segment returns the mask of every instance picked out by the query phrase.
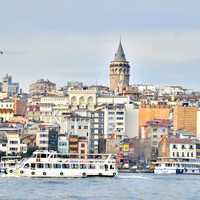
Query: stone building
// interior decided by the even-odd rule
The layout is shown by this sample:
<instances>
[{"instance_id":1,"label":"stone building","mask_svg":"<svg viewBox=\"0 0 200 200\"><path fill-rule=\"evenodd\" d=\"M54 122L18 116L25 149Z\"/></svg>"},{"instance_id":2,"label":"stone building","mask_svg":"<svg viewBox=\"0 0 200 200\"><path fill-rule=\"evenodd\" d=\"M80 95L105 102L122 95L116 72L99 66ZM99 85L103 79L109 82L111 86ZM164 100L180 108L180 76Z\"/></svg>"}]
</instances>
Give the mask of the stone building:
<instances>
[{"instance_id":1,"label":"stone building","mask_svg":"<svg viewBox=\"0 0 200 200\"><path fill-rule=\"evenodd\" d=\"M34 83L31 84L29 88L29 93L32 95L40 95L55 94L56 92L56 84L48 80L47 80L42 79L38 80Z\"/></svg>"},{"instance_id":2,"label":"stone building","mask_svg":"<svg viewBox=\"0 0 200 200\"><path fill-rule=\"evenodd\" d=\"M126 59L124 51L120 40L119 46L114 58L110 65L110 89L116 92L122 93L124 91L128 90L129 83L129 79L130 75L129 74L130 70L130 66L128 61Z\"/></svg>"}]
</instances>

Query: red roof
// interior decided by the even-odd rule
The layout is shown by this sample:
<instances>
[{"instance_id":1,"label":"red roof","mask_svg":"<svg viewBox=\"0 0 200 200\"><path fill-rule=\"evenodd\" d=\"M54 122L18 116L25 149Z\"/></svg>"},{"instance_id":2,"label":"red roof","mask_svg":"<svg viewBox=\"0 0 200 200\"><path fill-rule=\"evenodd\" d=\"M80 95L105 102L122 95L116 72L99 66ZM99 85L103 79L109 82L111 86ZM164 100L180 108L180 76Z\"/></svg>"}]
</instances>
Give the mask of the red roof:
<instances>
[{"instance_id":1,"label":"red roof","mask_svg":"<svg viewBox=\"0 0 200 200\"><path fill-rule=\"evenodd\" d=\"M168 142L171 144L192 144L194 140L187 138L182 138L172 137L168 139Z\"/></svg>"}]
</instances>

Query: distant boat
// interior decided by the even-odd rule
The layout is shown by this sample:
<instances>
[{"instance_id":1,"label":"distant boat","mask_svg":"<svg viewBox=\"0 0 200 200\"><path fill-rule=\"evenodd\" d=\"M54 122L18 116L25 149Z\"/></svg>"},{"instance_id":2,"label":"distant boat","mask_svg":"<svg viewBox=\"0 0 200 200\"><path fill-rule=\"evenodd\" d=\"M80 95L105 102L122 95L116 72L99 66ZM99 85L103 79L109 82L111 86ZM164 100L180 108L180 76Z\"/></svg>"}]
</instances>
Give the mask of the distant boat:
<instances>
[{"instance_id":1,"label":"distant boat","mask_svg":"<svg viewBox=\"0 0 200 200\"><path fill-rule=\"evenodd\" d=\"M196 175L200 175L200 160L198 159L180 160L176 159L172 159L168 158L169 159L163 159L159 160L155 163L155 167L154 172L156 174L188 174L192 175L192 174Z\"/></svg>"}]
</instances>

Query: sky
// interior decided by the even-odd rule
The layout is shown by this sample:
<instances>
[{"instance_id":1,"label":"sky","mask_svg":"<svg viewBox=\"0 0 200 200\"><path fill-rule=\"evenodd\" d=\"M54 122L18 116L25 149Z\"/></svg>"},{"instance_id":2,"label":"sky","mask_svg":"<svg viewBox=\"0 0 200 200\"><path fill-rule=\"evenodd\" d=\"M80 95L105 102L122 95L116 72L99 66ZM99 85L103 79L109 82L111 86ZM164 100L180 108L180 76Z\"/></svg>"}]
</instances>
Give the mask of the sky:
<instances>
[{"instance_id":1,"label":"sky","mask_svg":"<svg viewBox=\"0 0 200 200\"><path fill-rule=\"evenodd\" d=\"M4 50L4 54L0 56L0 79L7 73L12 75L14 81L20 82L21 87L27 90L30 83L34 82L38 79L43 78L56 82L58 86L66 85L68 81L81 81L87 84L99 84L108 85L109 81L109 65L112 60L117 49L120 37L122 38L122 42L126 57L131 66L131 71L130 84L181 85L189 88L200 89L200 14L199 10L200 4L200 0L100 0L28 0L0 0L0 50Z\"/></svg>"}]
</instances>

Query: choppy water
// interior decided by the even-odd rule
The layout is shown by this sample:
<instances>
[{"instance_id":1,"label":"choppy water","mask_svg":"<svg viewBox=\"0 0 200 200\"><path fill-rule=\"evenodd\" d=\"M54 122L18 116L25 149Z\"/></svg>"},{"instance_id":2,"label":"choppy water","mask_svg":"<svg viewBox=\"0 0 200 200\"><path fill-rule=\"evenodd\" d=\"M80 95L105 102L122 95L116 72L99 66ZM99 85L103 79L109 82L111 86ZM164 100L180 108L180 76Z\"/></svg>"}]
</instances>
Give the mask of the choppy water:
<instances>
[{"instance_id":1,"label":"choppy water","mask_svg":"<svg viewBox=\"0 0 200 200\"><path fill-rule=\"evenodd\" d=\"M178 175L168 175L138 174L122 174L115 178L86 178L64 179L51 179L45 178L41 179L37 178L33 179L29 178L12 178L0 177L0 200L71 200L200 200L200 176Z\"/></svg>"}]
</instances>

